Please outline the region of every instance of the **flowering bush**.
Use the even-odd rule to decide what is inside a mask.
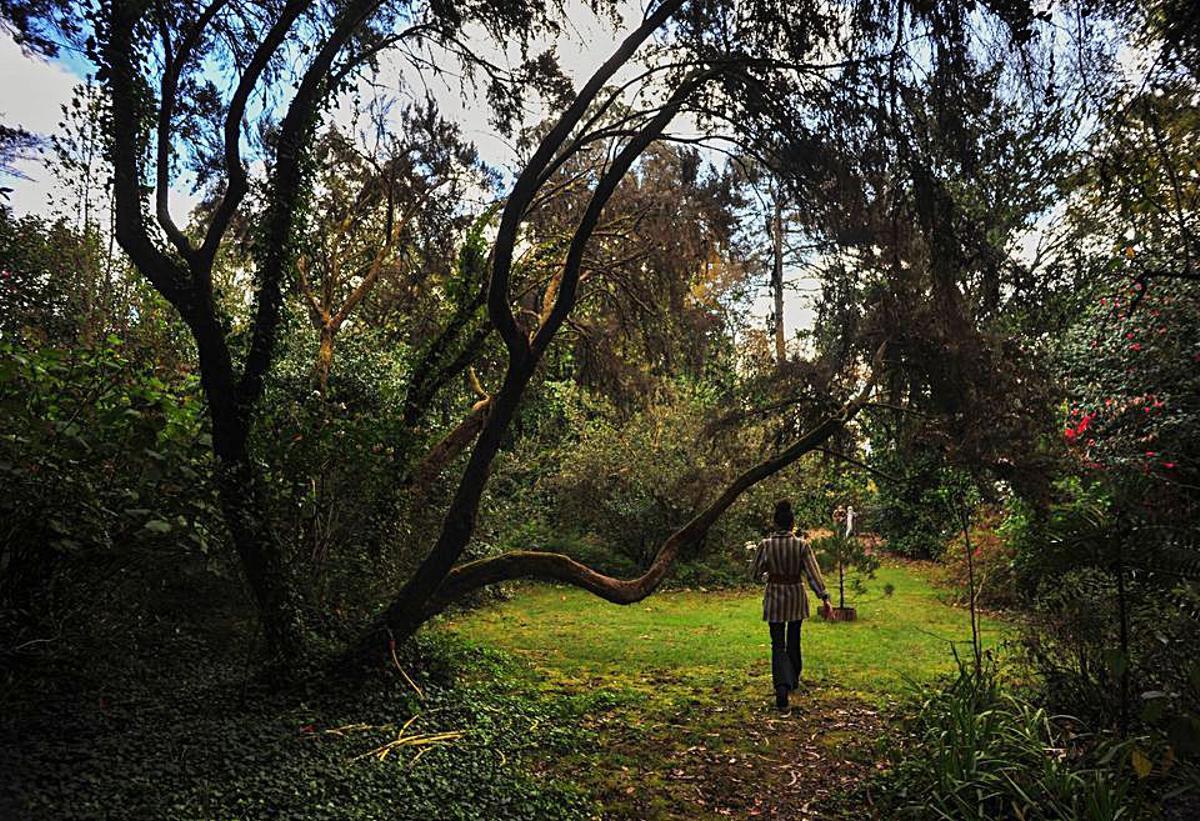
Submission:
[[[1132,280],[1120,295],[1100,297],[1068,337],[1060,355],[1068,378],[1069,404],[1064,409],[1063,438],[1083,469],[1150,476],[1159,484],[1149,501],[1159,506],[1181,503],[1189,485],[1195,485],[1200,466],[1197,444],[1200,440],[1200,287],[1189,279]]]

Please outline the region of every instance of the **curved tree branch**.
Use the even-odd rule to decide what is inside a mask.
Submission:
[[[685,79],[653,118],[626,143],[602,176],[573,235],[560,276],[556,276],[554,303],[531,344],[535,357],[542,353],[574,305],[584,254],[605,206],[636,160],[673,119],[692,92],[716,73],[710,69],[697,72]]]
[[[635,579],[619,579],[605,575],[563,554],[533,551],[517,551],[460,565],[452,570],[426,606],[425,617],[430,617],[471,591],[499,582],[520,578],[534,578],[572,584],[616,604],[631,604],[646,598],[659,586],[682,548],[699,542],[722,514],[749,488],[783,469],[807,453],[818,449],[864,407],[873,391],[880,369],[884,347],[881,345],[875,356],[872,375],[857,397],[778,454],[750,468],[739,476],[708,506],[665,540],[647,571]]]
[[[209,269],[231,220],[249,187],[246,171],[241,160],[241,125],[249,98],[263,73],[297,20],[312,4],[312,0],[289,0],[259,44],[239,81],[226,114],[223,137],[227,182],[225,192],[215,210],[197,255]]]
[[[529,351],[529,342],[517,325],[510,306],[508,290],[514,250],[520,225],[529,204],[538,191],[542,172],[562,146],[605,84],[633,55],[644,41],[668,19],[682,4],[683,0],[663,0],[635,31],[631,33],[586,83],[568,109],[542,140],[516,181],[503,211],[495,244],[493,271],[488,293],[488,307],[491,320],[509,350],[510,358],[517,361],[525,358]]]

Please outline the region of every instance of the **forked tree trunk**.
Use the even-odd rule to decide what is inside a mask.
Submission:
[[[173,113],[178,105],[179,79],[225,3],[209,3],[165,62],[155,100],[152,75],[147,86],[142,58],[155,51],[143,34],[153,27],[151,5],[140,0],[115,0],[101,5],[96,32],[111,108],[107,121],[108,157],[112,164],[114,237],[136,267],[187,323],[198,348],[202,386],[209,406],[219,496],[225,519],[262,619],[263,630],[271,655],[286,661],[301,656],[305,645],[282,548],[270,523],[265,491],[248,452],[249,426],[272,364],[283,299],[284,272],[291,263],[294,230],[305,189],[304,157],[323,102],[334,87],[334,67],[343,50],[379,6],[379,0],[352,0],[340,5],[315,47],[279,126],[273,163],[269,163],[267,210],[260,239],[254,313],[248,350],[240,368],[236,367],[225,337],[226,329],[214,304],[212,277],[214,260],[250,186],[240,151],[243,115],[261,77],[311,4],[300,0],[287,0],[274,9],[271,24],[249,51],[224,118],[225,188],[197,245],[171,219],[168,198]],[[146,178],[155,180],[155,217],[172,250],[166,251],[147,229]],[[157,103],[157,154],[150,166],[146,124]],[[358,60],[337,70],[348,71]]]

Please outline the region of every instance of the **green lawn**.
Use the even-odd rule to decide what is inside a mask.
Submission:
[[[920,565],[890,563],[879,570],[868,594],[857,602],[860,619],[852,623],[807,622],[804,627],[805,687],[793,697],[793,709],[782,716],[773,708],[767,628],[761,621],[761,592],[662,592],[637,605],[619,607],[572,588],[540,585],[523,586],[509,601],[441,622],[471,643],[508,652],[528,663],[505,684],[528,697],[553,699],[591,697],[606,700],[609,706],[585,717],[580,727],[591,742],[573,752],[532,761],[533,770],[572,781],[598,802],[602,818],[695,819],[759,816],[789,818],[865,818],[861,796],[873,773],[887,768],[886,751],[877,742],[893,731],[895,697],[913,680],[927,680],[954,669],[951,641],[969,655],[969,613],[942,603]],[[1003,624],[985,619],[982,625],[985,644],[992,647],[1003,638]],[[497,680],[483,677],[478,684],[495,688]],[[881,594],[888,583],[895,587],[891,598]]]
[[[661,682],[665,675],[733,684],[768,676],[768,636],[761,618],[761,593],[751,590],[732,592],[665,592],[633,606],[616,606],[571,587],[532,586],[521,589],[510,601],[449,623],[471,641],[516,652],[553,679],[633,684]],[[803,627],[804,679],[870,698],[899,692],[909,679],[926,680],[954,668],[950,642],[959,642],[959,653],[970,654],[968,611],[943,604],[921,570],[912,565],[890,564],[879,569],[867,595],[858,604],[859,620],[853,623],[828,623],[814,617]],[[991,619],[981,620],[985,645],[994,645],[1002,637],[1003,625]],[[885,583],[895,587],[892,597],[882,596]]]

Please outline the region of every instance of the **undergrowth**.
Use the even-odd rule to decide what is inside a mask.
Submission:
[[[469,647],[446,635],[430,634],[402,659],[413,685],[393,670],[352,693],[313,684],[307,691],[272,692],[246,680],[244,663],[213,657],[211,648],[181,637],[138,667],[75,669],[69,659],[42,660],[8,679],[17,685],[3,698],[0,755],[0,818],[251,818],[569,819],[592,816],[590,800],[571,784],[537,771],[546,754],[566,754],[589,744],[578,719],[613,706],[604,694],[542,699],[507,684],[517,673],[512,662],[498,654]]]
[[[1183,765],[1161,767],[1162,752],[1148,736],[1120,738],[1115,733],[1092,731],[1076,718],[1051,714],[1028,699],[1001,676],[990,658],[978,673],[961,661],[957,675],[913,694],[904,730],[888,756],[896,763],[871,789],[883,801],[884,817],[932,818],[962,821],[993,819],[1075,819],[1091,821],[1158,817],[1163,799],[1187,787],[1190,769]]]

